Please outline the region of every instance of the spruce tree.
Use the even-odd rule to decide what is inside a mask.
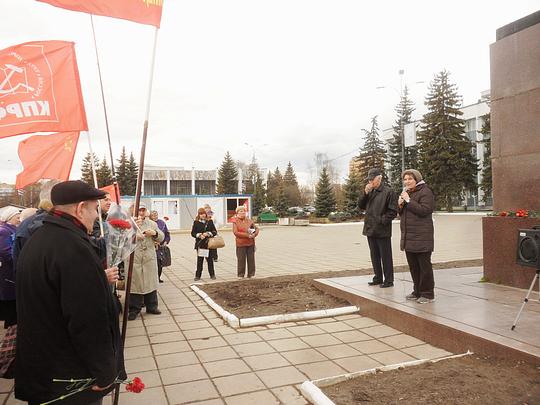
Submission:
[[[283,183],[282,182],[278,189],[277,195],[277,199],[275,209],[276,214],[280,217],[286,217],[288,216],[288,212],[289,202],[286,195],[285,190]]]
[[[238,171],[236,165],[229,152],[227,151],[223,161],[218,171],[217,186],[217,194],[236,194],[238,191],[238,183],[237,179],[238,175]]]
[[[440,71],[430,84],[429,91],[425,103],[429,111],[423,116],[422,129],[419,133],[418,142],[419,167],[421,172],[427,180],[435,195],[438,207],[445,207],[450,213],[453,209],[453,198],[462,197],[464,189],[474,190],[476,186],[475,178],[478,170],[476,157],[472,155],[473,144],[465,135],[464,130],[465,126],[464,120],[459,117],[463,114],[460,110],[461,99],[457,91],[457,86],[449,81],[449,71]]]
[[[345,204],[344,210],[349,214],[354,217],[358,217],[360,213],[358,206],[359,199],[362,193],[363,186],[362,180],[358,175],[356,169],[349,172],[349,176],[344,186]]]
[[[280,188],[283,183],[283,177],[280,172],[279,167],[277,167],[272,175],[269,174],[269,179],[267,183],[267,201],[270,206],[274,207],[278,204],[279,198]]]
[[[83,160],[81,168],[81,180],[94,187],[94,181],[91,161],[92,157],[91,153],[87,153],[87,154]],[[99,161],[96,155],[94,153],[93,157],[94,161],[94,165],[97,171],[99,165]]]
[[[318,183],[316,187],[316,197],[315,201],[316,215],[319,217],[327,217],[331,212],[335,210],[336,203],[333,189],[330,183],[330,179],[326,167],[323,167]]]
[[[358,171],[360,178],[366,178],[370,168],[379,168],[384,173],[384,165],[386,158],[386,151],[383,143],[380,138],[378,125],[377,122],[377,116],[374,116],[371,120],[371,126],[370,130],[363,129],[365,136],[364,144],[360,150],[358,160],[360,163]],[[386,174],[383,175],[383,181],[387,180]]]
[[[131,152],[127,167],[127,189],[125,192],[126,195],[135,195],[137,190],[137,181],[138,177],[139,169],[138,165],[134,157],[133,152]]]
[[[129,188],[129,183],[127,175],[128,163],[129,163],[125,148],[124,146],[121,153],[120,158],[117,160],[118,164],[116,167],[116,172],[117,180],[121,195],[129,195],[126,190]]]
[[[485,148],[484,153],[482,174],[482,178],[480,186],[484,193],[483,200],[485,204],[492,195],[492,184],[491,143],[490,115],[490,112],[482,117],[483,119],[483,124],[480,132],[483,136],[482,142]]]
[[[413,103],[409,96],[407,87],[405,86],[400,102],[395,109],[397,116],[393,129],[394,133],[392,138],[389,143],[390,180],[391,185],[394,190],[401,192],[402,188],[402,181],[401,177],[402,165],[402,138],[405,125],[412,122]],[[405,169],[411,168],[414,169],[418,167],[417,149],[416,146],[412,146],[404,148],[405,156]]]
[[[289,161],[286,171],[283,177],[283,184],[284,190],[287,200],[291,206],[299,206],[301,202],[300,192],[296,175],[292,166],[291,162]]]
[[[264,183],[262,177],[257,172],[255,185],[253,193],[252,202],[252,209],[253,215],[258,215],[266,205],[266,192]]]
[[[99,187],[103,187],[112,184],[112,175],[111,168],[109,167],[105,157],[104,157],[100,164],[99,165],[96,171],[97,178]]]

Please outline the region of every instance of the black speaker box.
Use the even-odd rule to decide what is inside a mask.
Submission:
[[[518,231],[517,254],[517,263],[524,266],[534,267],[540,270],[540,226],[534,226],[533,229],[521,229]]]

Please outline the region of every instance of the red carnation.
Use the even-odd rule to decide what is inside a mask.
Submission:
[[[508,212],[507,211],[503,211],[499,213],[499,216],[504,217],[508,216]]]
[[[108,222],[110,225],[116,228],[125,229],[130,229],[131,227],[131,223],[128,221],[120,219],[110,219]]]
[[[139,377],[135,377],[130,383],[126,385],[126,390],[130,392],[137,393],[138,393],[142,392],[145,387],[145,385]]]

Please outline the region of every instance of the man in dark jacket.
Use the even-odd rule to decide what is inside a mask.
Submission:
[[[35,404],[50,401],[67,394],[74,389],[70,383],[54,382],[53,379],[91,379],[91,387],[62,400],[62,404],[101,404],[103,396],[112,390],[116,378],[125,379],[117,311],[107,278],[95,249],[88,235],[97,216],[97,200],[103,198],[105,193],[79,181],[67,181],[54,186],[51,192],[51,199],[54,207],[41,226],[25,244],[19,256],[17,268],[17,305],[18,319],[15,390],[16,398]]]
[[[393,190],[382,183],[382,171],[377,168],[373,168],[368,171],[367,182],[363,194],[359,200],[359,208],[365,211],[363,235],[367,236],[371,257],[372,264],[375,274],[373,280],[367,284],[372,285],[378,285],[382,288],[392,287],[394,280],[392,250],[391,246],[392,226],[392,221],[397,215],[398,210],[397,201],[397,197]]]

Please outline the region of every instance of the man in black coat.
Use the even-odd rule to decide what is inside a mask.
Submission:
[[[382,288],[392,287],[394,280],[392,250],[391,246],[392,226],[392,221],[398,214],[397,197],[392,189],[382,183],[382,171],[377,168],[373,168],[368,171],[367,182],[363,194],[359,200],[359,208],[365,211],[363,234],[367,236],[373,269],[375,274],[373,280],[367,284],[372,285],[378,285]]]
[[[15,389],[16,398],[35,404],[53,400],[69,393],[68,387],[71,383],[53,382],[53,379],[93,379],[90,388],[61,400],[62,404],[101,404],[103,396],[112,390],[116,378],[125,379],[117,310],[105,272],[93,244],[88,235],[97,216],[97,200],[104,197],[105,193],[79,181],[67,181],[54,186],[51,192],[51,199],[54,207],[41,226],[25,244],[19,256],[17,268],[17,304],[18,320]]]

